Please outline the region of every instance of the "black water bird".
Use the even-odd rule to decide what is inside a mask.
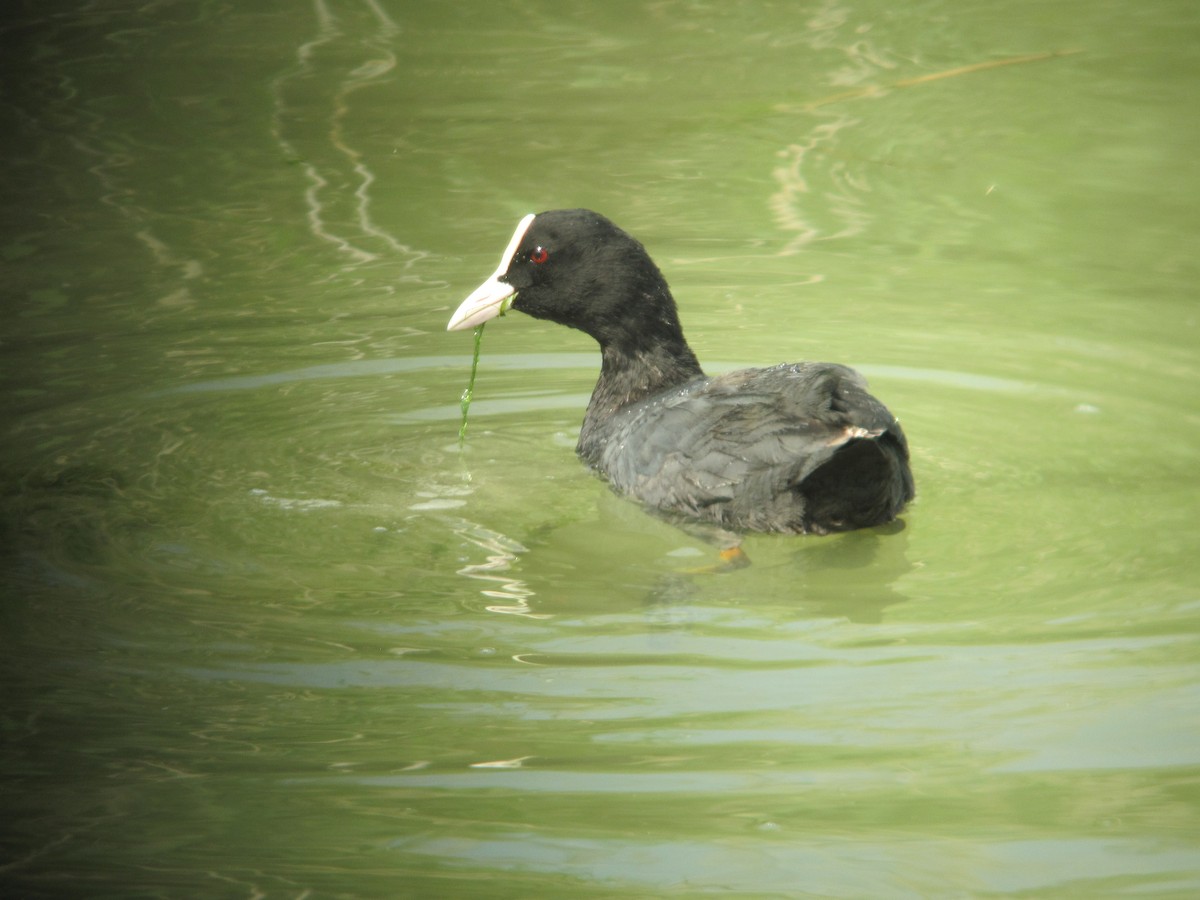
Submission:
[[[805,362],[706,376],[685,340],[669,285],[640,242],[597,213],[577,208],[527,215],[518,225],[496,271],[458,307],[447,330],[467,329],[494,318],[509,308],[584,331],[600,343],[603,364],[582,424],[576,452],[591,467],[605,476],[617,492],[634,497],[656,512],[736,533],[748,531],[822,534],[886,524],[915,496],[906,438],[894,415],[868,392],[865,379],[853,369],[838,364]],[[737,555],[735,538],[723,542]]]

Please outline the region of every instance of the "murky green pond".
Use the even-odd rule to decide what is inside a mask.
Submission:
[[[1192,897],[1200,893],[1200,334],[1198,307],[1200,6],[1179,2],[604,2],[66,3],[19,3],[0,26],[4,311],[2,366],[3,885],[9,897],[572,897],[577,896]],[[821,538],[750,537],[750,569],[703,575],[711,549],[608,492],[571,452],[599,359],[587,337],[515,314],[487,327],[466,447],[455,440],[472,339],[443,331],[451,309],[491,270],[521,214],[563,205],[595,207],[641,238],[673,284],[690,342],[710,370],[820,358],[858,365],[909,431],[919,495],[902,528]]]

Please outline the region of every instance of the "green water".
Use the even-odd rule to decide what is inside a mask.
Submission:
[[[1199,10],[1195,3],[700,3],[168,2],[18,3],[0,26],[4,320],[0,333],[3,719],[1,885],[17,897],[648,897],[693,895],[875,897],[1191,897],[1200,892],[1200,368],[1197,302]],[[710,370],[817,357],[858,365],[910,433],[919,495],[902,529],[818,538],[749,537],[750,569],[698,575],[711,550],[609,493],[571,453],[599,359],[585,336],[514,314],[486,329],[466,446],[456,444],[472,337],[443,331],[452,308],[489,273],[522,214],[565,204],[595,207],[643,240],[672,283],[692,346]],[[954,74],[965,66],[1077,51]]]

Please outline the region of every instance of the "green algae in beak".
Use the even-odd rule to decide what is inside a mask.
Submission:
[[[458,436],[458,443],[460,448],[464,447],[468,423],[468,414],[473,392],[481,350],[482,337],[485,325],[481,324],[474,328],[474,349],[468,385],[462,394],[460,403],[462,418]]]

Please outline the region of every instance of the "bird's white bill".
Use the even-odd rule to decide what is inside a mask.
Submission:
[[[515,291],[512,286],[499,281],[496,276],[492,276],[468,296],[453,314],[447,326],[448,331],[469,329],[482,324],[498,316],[506,310],[508,304],[515,295]]]
[[[510,268],[512,259],[534,218],[534,214],[527,214],[519,223],[503,254],[497,270],[462,302],[451,318],[447,326],[447,331],[462,330],[477,326],[500,315],[508,309],[516,292],[512,286],[499,280]]]

